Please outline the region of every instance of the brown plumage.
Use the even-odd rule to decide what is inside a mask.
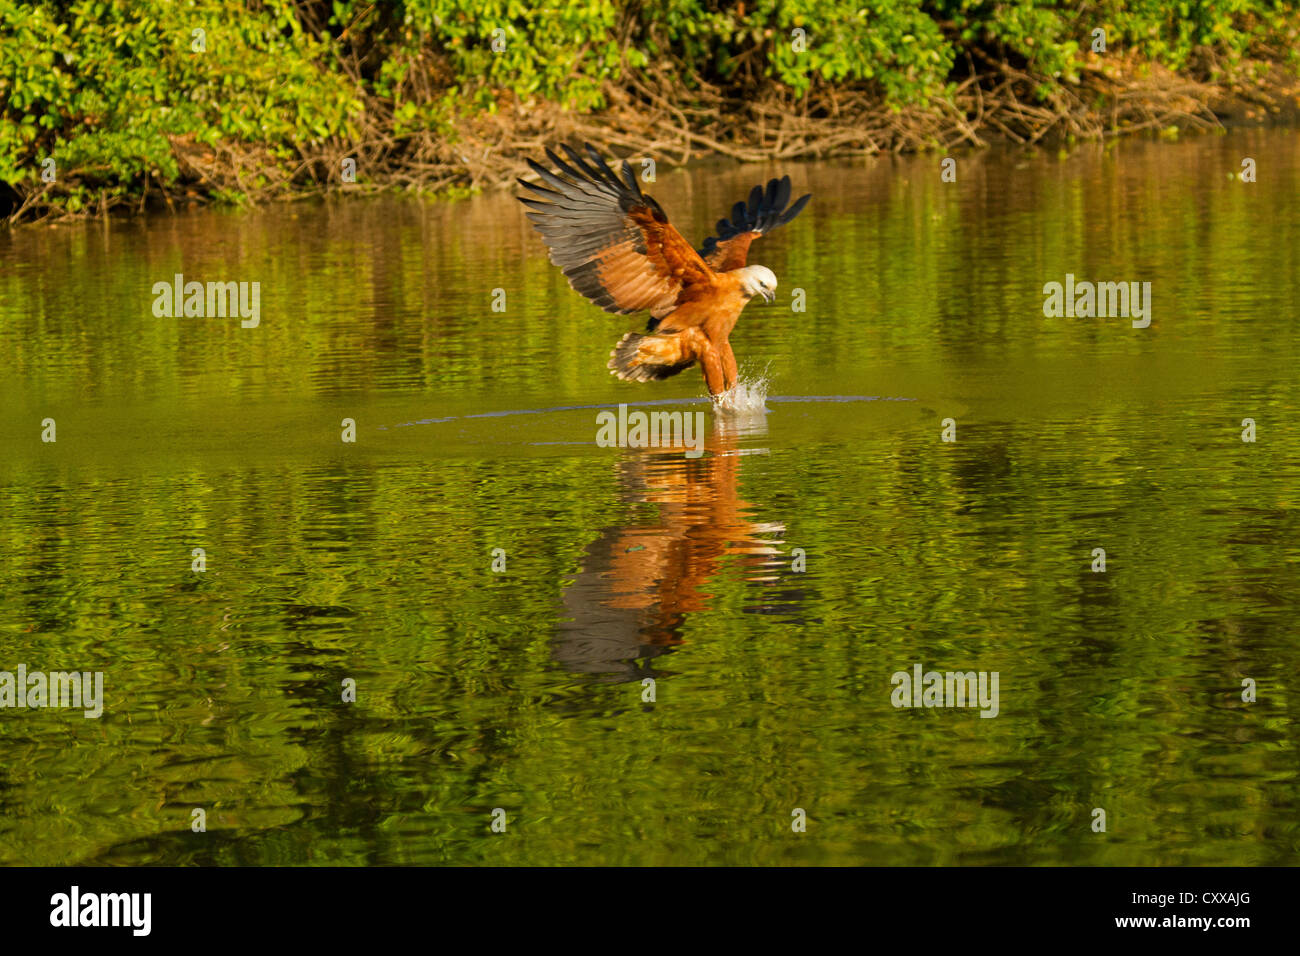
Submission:
[[[528,160],[543,185],[519,181],[540,198],[522,198],[530,219],[549,247],[551,261],[563,270],[573,288],[610,313],[626,314],[645,310],[651,315],[646,334],[628,333],[616,345],[607,366],[623,380],[640,381],[667,378],[699,361],[712,396],[734,387],[738,368],[728,338],[744,306],[757,294],[772,302],[777,279],[766,267],[745,265],[752,240],[796,217],[811,197],[806,195],[787,208],[791,192],[789,176],[753,188],[748,201],[735,204],[730,218],[718,221],[716,237],[708,237],[699,253],[682,237],[653,198],[643,193],[628,162],[621,164],[621,179],[589,144],[585,156],[563,144],[567,162],[548,149],[546,154],[558,172]]]

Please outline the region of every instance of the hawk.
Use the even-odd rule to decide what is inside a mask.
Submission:
[[[611,314],[650,313],[646,333],[626,333],[614,347],[607,367],[621,379],[640,382],[668,378],[699,362],[710,394],[715,397],[736,385],[738,367],[728,339],[743,309],[754,296],[773,302],[778,279],[766,266],[746,264],[751,242],[796,217],[810,200],[810,193],[790,204],[791,182],[788,176],[754,187],[746,202],[738,202],[697,252],[670,222],[658,202],[643,192],[628,162],[622,162],[620,177],[589,143],[584,155],[564,143],[565,161],[548,148],[545,152],[556,172],[529,158],[528,164],[542,182],[517,181],[537,196],[519,198],[549,249],[551,261],[563,271],[573,288]]]

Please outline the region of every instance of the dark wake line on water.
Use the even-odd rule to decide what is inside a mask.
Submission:
[[[640,408],[644,407],[701,404],[713,404],[709,398],[675,398],[621,403],[557,406],[539,409],[493,411],[466,415],[424,419],[398,424],[392,427],[409,427],[417,425],[444,423],[451,421],[541,414],[582,410],[615,410],[622,404]],[[899,402],[915,402],[916,398],[873,396],[852,396],[834,395],[830,396],[769,396],[764,400],[768,403],[791,403],[832,402],[843,403],[880,401]],[[387,426],[378,426],[378,430],[387,430]]]

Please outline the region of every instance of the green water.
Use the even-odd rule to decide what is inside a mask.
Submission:
[[[616,382],[604,367],[611,345],[637,322],[603,314],[571,292],[509,195],[446,203],[393,200],[295,205],[0,233],[0,669],[102,671],[104,716],[59,709],[0,709],[0,863],[451,864],[1290,864],[1299,850],[1300,395],[1300,133],[1285,130],[1082,149],[1068,156],[997,151],[957,157],[957,182],[941,182],[938,158],[664,172],[650,190],[694,241],[755,182],[786,170],[815,200],[798,220],[753,247],[782,283],[776,304],[749,306],[732,338],[743,371],[768,377],[768,414],[708,422],[707,454],[596,447],[596,412],[623,402],[682,401],[665,409],[708,411],[698,371],[647,386]],[[891,674],[923,668],[999,673],[999,715],[958,708],[894,708]],[[174,277],[261,283],[261,320],[155,317],[152,287]],[[1076,280],[1151,282],[1153,319],[1045,317],[1043,285]],[[1244,156],[1257,160],[1258,182],[1233,181]],[[341,441],[342,419],[356,421],[356,443]]]

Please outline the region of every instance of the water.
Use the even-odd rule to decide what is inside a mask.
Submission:
[[[998,150],[957,158],[957,183],[940,182],[938,158],[665,172],[651,190],[694,241],[754,183],[785,171],[815,196],[810,209],[752,250],[781,280],[777,304],[748,307],[731,341],[756,396],[737,414],[711,409],[697,371],[645,386],[616,382],[604,366],[614,342],[638,323],[602,314],[568,289],[512,198],[305,204],[0,233],[0,669],[103,671],[106,699],[100,720],[63,710],[0,710],[0,863],[900,864],[1288,864],[1298,859],[1297,569],[1300,133],[1281,130],[1033,155]],[[596,447],[596,415],[618,408],[705,413],[705,454]],[[1000,711],[893,708],[892,673],[923,668],[1000,673]],[[188,279],[261,282],[261,320],[154,317],[152,286],[179,273]],[[1045,317],[1043,285],[1081,280],[1152,282],[1153,320]],[[1230,180],[1246,155],[1258,161],[1258,183]],[[56,420],[57,443],[40,442],[43,419]],[[793,809],[807,811],[807,833],[791,832]],[[207,833],[191,832],[193,809],[206,810]],[[356,421],[356,443],[341,442],[342,419]],[[1092,832],[1093,808],[1107,811],[1107,832]],[[1242,442],[1243,418],[1255,419],[1258,441]],[[490,831],[493,809],[506,811],[506,833]]]

